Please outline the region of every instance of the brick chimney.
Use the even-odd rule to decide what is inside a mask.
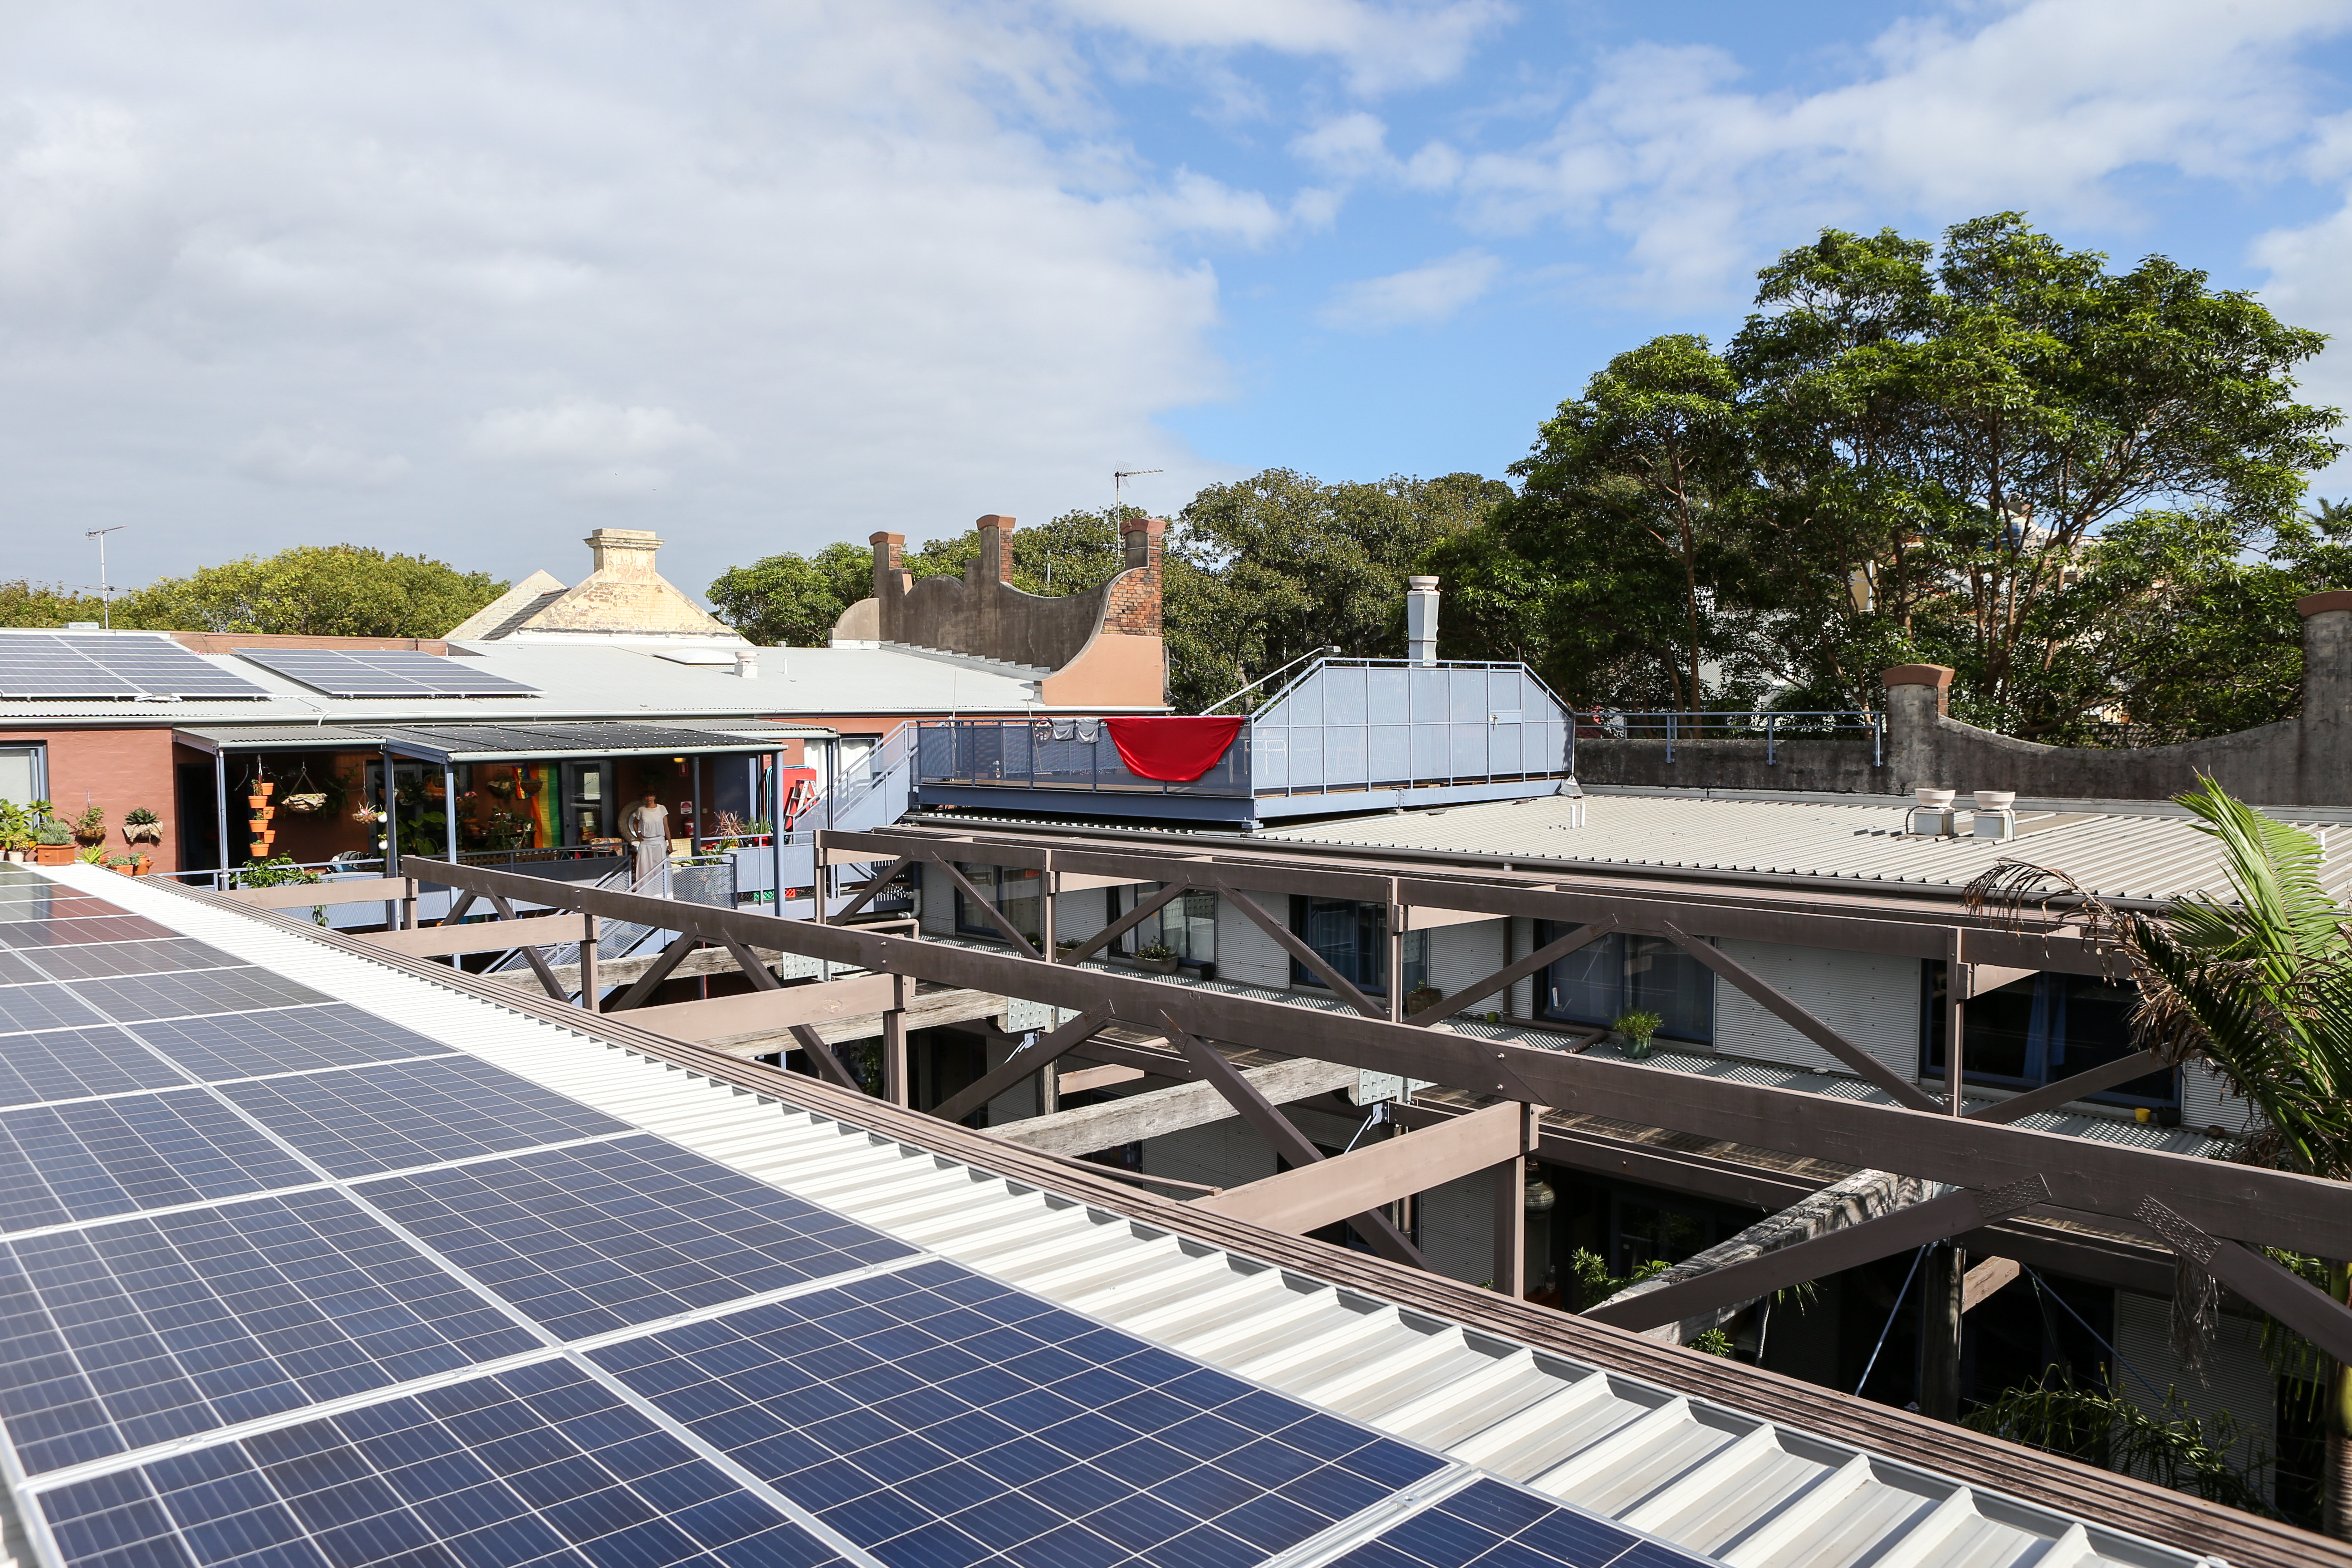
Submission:
[[[979,533],[980,555],[977,566],[977,581],[1010,582],[1013,574],[1013,555],[1011,535],[1016,525],[1016,518],[990,513],[977,519],[975,526]]]
[[[875,596],[886,603],[905,588],[902,581],[904,534],[878,531],[868,536],[873,553],[873,586]]]
[[[653,531],[602,528],[593,531],[584,541],[591,548],[594,572],[609,579],[648,583],[658,578],[655,561],[662,540]]]
[[[1117,582],[1106,609],[1105,628],[1125,635],[1159,637],[1162,630],[1162,571],[1166,521],[1157,518],[1127,518],[1120,524],[1125,570],[1131,574]]]

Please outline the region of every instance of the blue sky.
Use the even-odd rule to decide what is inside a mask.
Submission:
[[[253,0],[83,1],[0,10],[0,576],[94,582],[87,529],[111,525],[118,583],[297,542],[363,542],[516,576],[541,564],[576,581],[593,526],[657,528],[668,575],[695,594],[729,563],[886,529],[924,539],[997,510],[1033,520],[1107,502],[1112,468],[1165,468],[1134,497],[1171,512],[1200,486],[1280,464],[1331,479],[1507,468],[1548,412],[1612,353],[1664,331],[1735,331],[1757,266],[1826,225],[1916,233],[2005,207],[2125,263],[2155,250],[2261,294],[2292,322],[2352,333],[2352,3],[1650,5],[1496,0],[1108,0],[416,4],[369,12]],[[2351,344],[2312,368],[2313,398],[2352,407]]]

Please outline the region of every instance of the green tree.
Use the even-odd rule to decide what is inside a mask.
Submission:
[[[707,594],[718,616],[751,642],[766,646],[825,646],[840,616],[852,605],[872,595],[872,551],[846,542],[835,542],[808,557],[789,552],[759,559],[750,565],[730,569],[710,584]]]
[[[2336,412],[2296,403],[2292,372],[2323,347],[2323,335],[2284,326],[2248,293],[2209,289],[2206,275],[2155,256],[2119,274],[2097,252],[2067,250],[2012,212],[1955,225],[1937,247],[1885,231],[1870,238],[1832,230],[1760,273],[1759,307],[1726,353],[1755,421],[1756,505],[1756,608],[1768,623],[1746,652],[1758,672],[1797,690],[1800,706],[1866,706],[1877,668],[1906,657],[1954,666],[1954,710],[1965,718],[2029,738],[2059,734],[2112,695],[2094,683],[2047,679],[2082,629],[2063,601],[2108,530],[2144,512],[2195,519],[2186,548],[2208,560],[2266,545],[2294,523],[2306,476],[2335,459]],[[2114,684],[2146,691],[2140,672],[2125,669]]]
[[[1541,426],[1534,450],[1512,469],[1523,488],[1497,507],[1487,529],[1436,545],[1428,563],[1450,583],[1453,605],[1440,630],[1455,654],[1525,658],[1574,702],[1695,710],[1708,702],[1706,668],[1726,654],[1743,564],[1743,515],[1750,479],[1747,416],[1732,371],[1701,336],[1671,334],[1616,357]]]
[[[1510,492],[1507,484],[1460,472],[1428,480],[1397,476],[1381,481],[1326,484],[1293,470],[1278,468],[1203,489],[1184,508],[1170,544],[1164,583],[1172,703],[1192,712],[1321,646],[1338,646],[1348,658],[1398,657],[1402,654],[1405,581],[1440,542],[1472,531]]]
[[[155,629],[294,635],[438,637],[496,598],[509,585],[484,573],[462,573],[440,561],[347,544],[292,547],[267,559],[252,557],[197,570],[185,578],[163,577],[117,602],[114,625]]]
[[[28,628],[56,628],[75,621],[101,621],[106,608],[100,595],[80,594],[61,584],[38,584],[23,579],[0,583],[0,626]]]
[[[2221,849],[2232,897],[2227,901],[2199,895],[2173,902],[2161,918],[2112,910],[2056,868],[2007,860],[1970,884],[1970,902],[2010,910],[2042,901],[2053,888],[2075,898],[2087,934],[2113,941],[2120,950],[2139,989],[2134,1021],[2138,1044],[2170,1062],[2204,1060],[2260,1114],[2262,1130],[2241,1156],[2249,1162],[2337,1181],[2352,1180],[2352,937],[2346,932],[2349,911],[2326,894],[2318,874],[2325,849],[2312,836],[2234,800],[2209,780],[2179,801]],[[2326,1532],[2352,1538],[2352,1368],[2322,1359],[2295,1339],[2322,1373],[2313,1382],[2326,1405]],[[2315,1260],[2305,1271],[2338,1301],[2352,1300],[2352,1264],[2339,1257]],[[2176,1335],[2192,1342],[2210,1323],[2210,1313],[2176,1297]]]

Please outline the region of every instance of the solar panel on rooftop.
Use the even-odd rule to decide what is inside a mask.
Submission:
[[[310,649],[248,648],[239,651],[247,660],[331,696],[345,698],[434,696],[438,695],[521,696],[537,695],[536,689],[448,658],[407,650],[352,651]]]
[[[186,938],[162,939],[100,944],[45,944],[37,949],[37,965],[47,978],[70,980],[238,966],[242,962],[210,945]],[[0,953],[0,976],[7,973],[5,964],[19,952]],[[37,951],[28,947],[20,952],[30,954]]]
[[[627,1131],[625,1124],[476,1058],[454,1056],[419,1062],[377,1065],[226,1085],[222,1092],[253,1118],[328,1172],[347,1178]]]
[[[115,1026],[0,1036],[0,1106],[27,1105],[185,1084],[185,1076]]]
[[[314,1174],[232,1110],[199,1089],[0,1111],[0,1231],[11,1232],[220,1197],[236,1196],[315,1182]]]
[[[77,997],[120,1022],[211,1014],[239,1013],[253,1009],[326,1002],[325,994],[253,965],[240,965],[233,968],[161,974],[115,976],[73,982],[69,987]]]
[[[135,700],[142,697],[258,699],[269,695],[262,687],[202,658],[166,637],[131,633],[0,635],[0,698]]]
[[[287,1568],[397,1563],[421,1568],[532,1563],[556,1568],[826,1568],[844,1562],[832,1548],[571,1364],[551,1361],[492,1377],[470,1380],[58,1489],[41,1497],[41,1510],[68,1563]]]
[[[130,1031],[202,1081],[218,1081],[278,1072],[299,1072],[371,1062],[451,1055],[450,1047],[340,1002],[255,1014],[205,1016],[131,1025]]]

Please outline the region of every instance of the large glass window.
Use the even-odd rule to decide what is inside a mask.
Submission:
[[[957,868],[1032,945],[1042,941],[1042,872],[1034,868],[1019,868],[960,863]],[[958,932],[1001,940],[1003,933],[959,887],[955,889],[955,926]]]
[[[1182,962],[1196,964],[1213,963],[1215,957],[1216,894],[1194,889],[1180,897],[1146,918],[1114,944],[1117,952],[1129,955],[1143,948],[1158,945],[1172,950]],[[1153,882],[1134,887],[1106,889],[1108,922],[1113,922],[1161,891],[1165,884]]]
[[[45,747],[36,746],[0,746],[0,800],[21,806],[46,797]]]
[[[1370,995],[1387,993],[1387,907],[1384,903],[1293,896],[1291,930],[1344,978]],[[1402,987],[1409,992],[1421,988],[1426,978],[1426,932],[1407,932],[1402,946]],[[1296,957],[1291,963],[1293,984],[1325,989],[1324,981]]]
[[[2129,1016],[2137,995],[2134,984],[2084,975],[2042,973],[1969,1000],[1964,1005],[1963,1082],[2017,1089],[2040,1087],[2118,1059],[2135,1051]],[[1944,1077],[1945,973],[1940,961],[1924,965],[1923,1077]],[[2178,1074],[2166,1068],[2084,1099],[2135,1106],[2168,1107],[2179,1103]]]
[[[1631,1012],[1649,1012],[1661,1018],[1659,1036],[1698,1043],[1713,1042],[1714,973],[1666,939],[1612,932],[1547,967],[1537,1000],[1537,1011],[1545,1017],[1606,1027]],[[1570,928],[1539,921],[1535,938],[1539,947],[1564,936]]]

